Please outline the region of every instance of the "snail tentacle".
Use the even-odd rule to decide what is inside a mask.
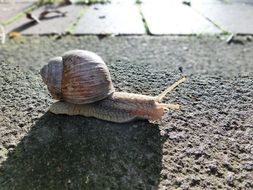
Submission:
[[[156,96],[155,100],[158,102],[161,102],[165,96],[178,86],[180,84],[185,81],[186,81],[186,77],[183,77],[183,78],[179,80],[170,86],[157,96]]]

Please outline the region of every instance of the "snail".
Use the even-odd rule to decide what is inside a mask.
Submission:
[[[161,103],[166,94],[172,91],[178,85],[187,79],[184,77],[167,88],[167,89],[157,96],[152,96],[123,92],[115,92],[111,79],[108,67],[102,59],[102,58],[92,52],[83,50],[72,50],[63,54],[63,57],[56,57],[50,60],[48,64],[43,67],[40,72],[43,80],[54,99],[61,100],[52,104],[49,109],[54,114],[80,115],[88,117],[92,117],[113,122],[122,123],[138,119],[159,120],[168,109],[179,109],[179,104],[169,104]]]

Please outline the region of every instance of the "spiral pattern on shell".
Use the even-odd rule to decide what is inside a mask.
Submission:
[[[63,68],[62,57],[56,57],[51,59],[50,59],[48,64],[43,67],[40,72],[40,74],[42,77],[44,83],[47,84],[48,89],[53,98],[60,100],[62,99],[61,88],[62,76]]]
[[[58,57],[50,60],[48,64],[42,68],[41,73],[43,80],[46,84],[52,96],[56,99],[76,104],[82,104],[95,102],[104,99],[115,91],[112,83],[110,74],[108,68],[102,58],[92,52],[83,50],[72,50],[64,53],[62,57]]]

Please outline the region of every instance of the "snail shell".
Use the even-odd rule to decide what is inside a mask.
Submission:
[[[95,102],[103,99],[107,97],[115,91],[113,86],[108,68],[102,58],[92,52],[83,50],[72,50],[67,52],[61,57],[57,57],[50,60],[49,63],[42,68],[40,73],[43,79],[47,86],[49,91],[54,98],[58,100],[62,100],[70,103],[79,104],[83,104]]]

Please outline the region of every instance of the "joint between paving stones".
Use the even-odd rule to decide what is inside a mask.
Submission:
[[[195,12],[203,17],[210,22],[216,27],[222,31],[221,34],[225,35],[230,34],[232,33],[228,31],[227,31],[223,28],[214,22],[209,18],[207,17],[197,10],[193,8],[192,8]]]
[[[74,34],[76,27],[80,20],[84,14],[85,12],[85,8],[83,8],[79,13],[79,15],[74,22],[73,21],[65,31],[66,34]]]
[[[37,10],[40,6],[36,3],[34,3],[28,7],[23,11],[19,13],[14,16],[13,16],[6,21],[1,24],[4,26],[4,27],[9,25],[17,21],[23,17],[24,16],[26,15],[24,14],[34,11],[36,8]]]
[[[142,22],[144,26],[146,34],[151,35],[152,35],[149,28],[146,20],[143,13],[142,14],[141,8],[141,4],[137,4],[137,5],[139,12],[140,15],[142,19]]]

